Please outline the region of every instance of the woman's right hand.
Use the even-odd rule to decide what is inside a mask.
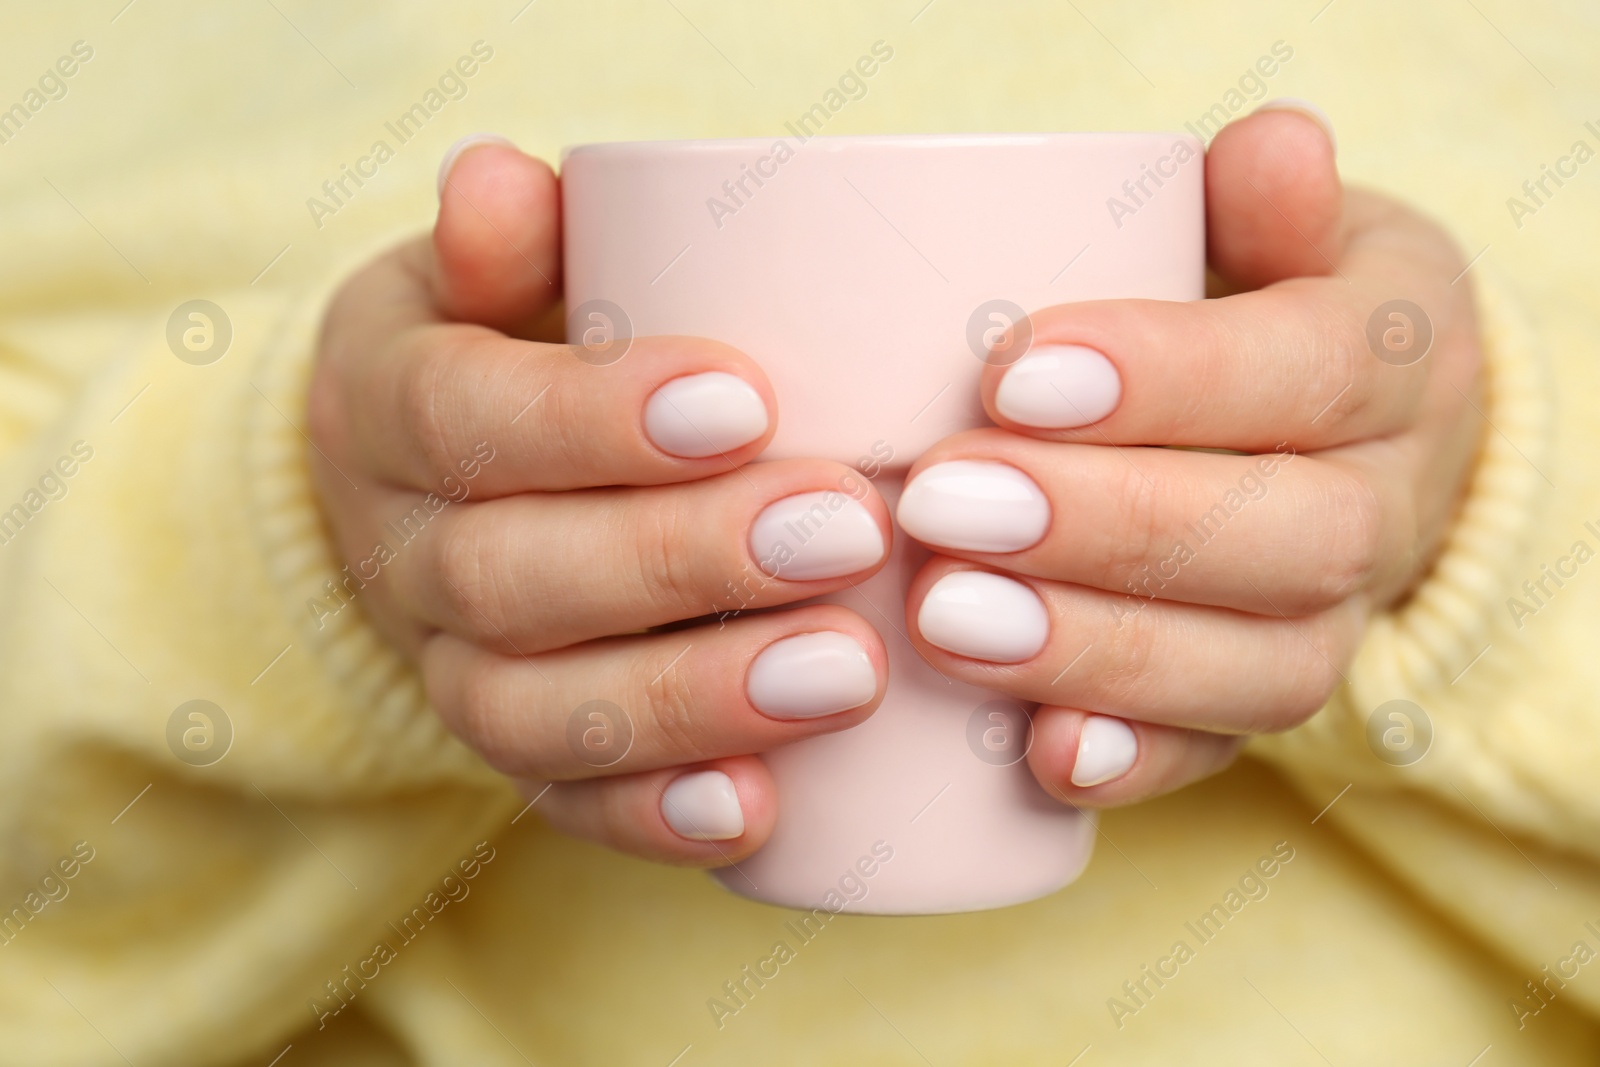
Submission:
[[[442,168],[435,231],[377,259],[345,283],[325,318],[309,403],[313,472],[320,500],[349,573],[343,598],[420,667],[431,703],[451,730],[522,787],[557,828],[652,860],[710,867],[736,862],[763,844],[776,820],[773,780],[755,752],[859,724],[880,702],[886,682],[886,654],[877,631],[852,611],[828,605],[749,613],[846,588],[882,566],[891,538],[887,507],[865,480],[840,463],[806,459],[748,465],[769,440],[778,418],[771,385],[752,359],[720,343],[681,337],[638,337],[626,348],[557,344],[561,270],[558,179],[548,166],[497,140],[476,139],[454,149]],[[835,493],[810,525],[803,515],[813,493]],[[717,618],[690,627],[655,629],[716,613]]]

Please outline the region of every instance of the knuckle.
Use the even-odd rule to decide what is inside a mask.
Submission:
[[[466,744],[480,754],[495,768],[504,772],[512,771],[503,730],[506,708],[505,695],[497,671],[479,668],[458,671],[453,681],[453,695],[441,704],[441,709],[448,717],[451,728]]]
[[[566,717],[559,708],[533,697],[531,713],[529,694],[518,684],[516,674],[487,663],[479,663],[456,678],[447,721],[454,733],[498,772],[512,777],[534,777],[557,781],[574,778],[574,760],[567,749],[563,733]]]
[[[1332,302],[1316,301],[1308,306],[1303,337],[1315,338],[1311,358],[1316,369],[1315,388],[1307,394],[1309,410],[1307,419],[1314,418],[1328,430],[1338,426],[1362,425],[1378,398],[1379,378],[1373,373],[1375,360],[1365,342],[1365,325],[1350,308]],[[1330,397],[1336,397],[1324,415],[1321,410]]]
[[[698,713],[695,688],[689,674],[680,664],[671,666],[643,683],[641,690],[648,721],[648,728],[653,737],[652,747],[674,759],[697,759],[706,752],[709,739],[706,724]],[[641,670],[656,671],[657,667],[652,663],[641,665]]]
[[[635,547],[635,575],[650,601],[671,612],[692,615],[701,613],[710,601],[702,587],[699,564],[692,547],[695,543],[690,526],[689,511],[686,507],[669,505],[639,517],[630,539]]]
[[[593,398],[580,389],[551,388],[540,402],[543,408],[542,415],[526,432],[530,435],[540,465],[551,471],[569,470],[572,477],[603,482],[615,472],[607,466],[611,456],[596,447],[594,417],[589,408]]]
[[[1379,571],[1382,551],[1382,516],[1380,503],[1374,490],[1364,477],[1353,473],[1341,476],[1329,484],[1325,505],[1327,512],[1316,527],[1326,531],[1319,564],[1312,572],[1313,582],[1312,595],[1317,607],[1332,607],[1370,586]]]
[[[1194,305],[1182,305],[1175,319],[1161,333],[1150,338],[1150,344],[1165,347],[1180,342],[1197,354],[1190,372],[1194,375],[1193,387],[1184,391],[1170,415],[1172,440],[1197,439],[1206,432],[1210,403],[1205,398],[1229,394],[1237,390],[1241,356],[1253,363],[1253,332],[1248,326],[1208,300]]]
[[[1304,690],[1297,701],[1292,701],[1286,711],[1286,720],[1282,728],[1287,729],[1302,724],[1320,711],[1343,683],[1343,678],[1331,660],[1326,660],[1319,656],[1307,664],[1304,670]]]
[[[435,343],[421,346],[409,357],[409,365],[398,377],[395,400],[398,423],[406,439],[412,443],[419,461],[431,479],[450,469],[451,460],[448,454],[448,436],[440,401],[446,377],[455,358],[448,346]]]
[[[479,509],[464,508],[432,536],[433,572],[437,577],[439,598],[445,614],[466,637],[479,642],[500,638],[503,626],[499,620],[502,613],[495,589],[505,584],[493,581],[491,576],[499,571],[505,552],[503,542],[488,531]],[[413,510],[412,517],[428,509],[419,503]]]
[[[1106,541],[1106,558],[1100,561],[1101,572],[1123,578],[1127,591],[1146,596],[1155,593],[1149,573],[1150,563],[1166,556],[1173,547],[1162,540],[1170,533],[1166,511],[1168,498],[1148,477],[1128,464],[1118,464],[1114,491],[1107,498],[1115,501],[1114,534]]]
[[[1149,669],[1155,659],[1159,624],[1152,621],[1153,612],[1146,609],[1129,618],[1121,619],[1103,639],[1109,647],[1092,684],[1099,700],[1113,707],[1137,707],[1145,702],[1152,676]]]
[[[1282,698],[1253,732],[1276,733],[1295,728],[1310,719],[1324,707],[1344,682],[1344,678],[1337,666],[1338,651],[1325,635],[1306,632],[1302,635],[1310,645],[1291,634],[1291,639],[1301,643],[1302,653],[1296,657],[1298,665]]]

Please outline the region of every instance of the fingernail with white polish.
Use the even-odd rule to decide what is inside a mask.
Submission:
[[[651,441],[664,452],[682,458],[703,458],[720,454],[747,444],[761,437],[768,427],[767,409],[761,395],[742,378],[725,372],[707,372],[676,378],[659,387],[647,400],[644,412],[644,429]]]
[[[786,637],[767,646],[753,661],[746,677],[746,692],[751,704],[768,717],[785,720],[810,719],[866,705],[877,693],[878,678],[870,657],[862,646],[844,633],[826,631]]]
[[[913,538],[933,546],[1008,554],[1034,545],[1043,537],[1050,523],[1050,506],[1044,494],[1028,475],[1005,463],[957,459],[923,469],[906,487],[896,509],[899,523]]]
[[[1293,97],[1279,97],[1262,104],[1256,111],[1281,110],[1296,111],[1310,118],[1322,127],[1336,154],[1337,150],[1337,139],[1330,118],[1319,106],[1305,99]]]
[[[1081,728],[1071,780],[1076,787],[1087,787],[1103,784],[1123,775],[1132,767],[1137,757],[1138,747],[1135,734],[1126,722],[1114,717],[1090,715]]]
[[[872,514],[857,501],[837,490],[797,494],[772,503],[757,516],[750,533],[750,549],[763,573],[789,580],[811,580],[848,575],[872,566],[885,556],[884,536]]]
[[[468,149],[489,144],[500,144],[514,147],[513,142],[497,134],[481,132],[468,135],[458,140],[447,149],[439,168],[436,181],[437,190],[441,196],[451,171],[458,160]]]
[[[1106,417],[1117,407],[1121,396],[1121,383],[1116,368],[1106,356],[1092,348],[1079,345],[1043,345],[1034,348],[1007,370],[998,387],[995,403],[1000,414],[1016,423],[1036,428],[1063,429],[1090,425]]]
[[[665,822],[679,835],[693,840],[726,840],[742,836],[745,823],[736,788],[731,778],[721,771],[709,770],[681,775],[663,790],[661,809]]]
[[[922,636],[933,645],[956,654],[990,662],[1013,663],[1030,659],[1044,648],[1049,634],[1049,616],[1043,601],[1028,585],[1000,575],[981,571],[964,570],[949,573],[935,583],[924,598],[918,612],[917,625]]]

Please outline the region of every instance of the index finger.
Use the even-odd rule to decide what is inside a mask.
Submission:
[[[775,431],[777,406],[770,383],[752,359],[728,346],[695,337],[631,338],[625,360],[597,363],[586,347],[521,341],[478,326],[439,324],[404,331],[388,347],[361,361],[345,382],[355,443],[368,468],[395,485],[434,490],[470,469],[474,494],[496,496],[533,491],[686,482],[724,473],[755,458]]]
[[[1190,303],[1138,300],[1097,301],[1051,307],[1030,315],[1033,340],[1027,352],[1011,366],[986,368],[982,387],[985,406],[998,424],[1031,436],[1096,444],[1197,446],[1264,452],[1287,445],[1304,452],[1401,431],[1414,421],[1436,361],[1423,358],[1434,347],[1448,348],[1446,334],[1473,330],[1470,297],[1450,284],[1460,259],[1450,242],[1423,220],[1373,197],[1350,196],[1353,214],[1336,275],[1284,280],[1257,291]]]

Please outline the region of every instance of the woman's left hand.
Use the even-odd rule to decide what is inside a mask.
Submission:
[[[1443,231],[1405,204],[1340,185],[1330,133],[1304,111],[1276,108],[1258,112],[1221,130],[1206,155],[1208,259],[1227,295],[1192,303],[1118,299],[1057,306],[1032,314],[1032,345],[1019,361],[986,369],[981,389],[986,410],[1000,428],[958,433],[930,449],[913,467],[897,513],[904,530],[939,553],[914,579],[906,600],[910,635],[924,658],[953,678],[1039,703],[1028,760],[1035,775],[1056,797],[1085,806],[1115,806],[1167,792],[1227,766],[1248,734],[1289,729],[1319,710],[1341,682],[1371,615],[1406,597],[1433,560],[1456,511],[1485,427],[1478,396],[1481,353],[1464,259]],[[1247,454],[1187,451],[1163,446],[1189,446]]]

